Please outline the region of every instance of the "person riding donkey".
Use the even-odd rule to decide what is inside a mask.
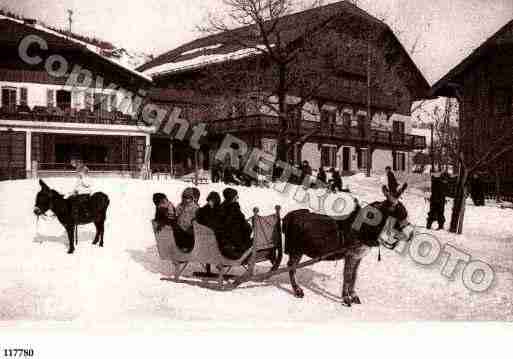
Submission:
[[[89,170],[87,166],[80,160],[72,159],[70,163],[75,168],[77,175],[77,181],[72,191],[69,196],[72,204],[72,214],[73,218],[78,218],[80,209],[84,210],[90,213],[89,208],[84,204],[87,204],[89,200],[91,192],[91,185],[88,174]]]

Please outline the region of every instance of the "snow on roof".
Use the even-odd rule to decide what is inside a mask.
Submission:
[[[62,38],[75,43],[82,46],[91,52],[99,56],[115,65],[119,66],[126,70],[135,75],[143,78],[148,81],[152,82],[152,78],[125,65],[106,56],[101,53],[101,48],[97,46],[91,44],[80,40],[70,36],[67,36],[63,34],[38,23],[31,25],[26,24],[23,20],[12,18],[4,15],[0,15],[0,20],[5,19],[21,24],[25,26],[31,27],[43,32]]]
[[[245,48],[235,51],[227,53],[217,53],[205,55],[200,55],[191,59],[175,62],[169,62],[146,70],[142,73],[149,75],[158,75],[169,73],[182,71],[200,67],[211,64],[240,59],[262,53],[266,51],[266,45],[257,45],[252,48]]]
[[[220,43],[218,44],[213,45],[197,48],[183,52],[180,56],[184,56],[193,54],[197,52],[209,50],[216,49],[224,45]]]

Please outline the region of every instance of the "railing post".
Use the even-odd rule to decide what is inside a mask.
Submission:
[[[39,165],[37,160],[33,160],[31,166],[31,178],[38,178],[38,167]]]

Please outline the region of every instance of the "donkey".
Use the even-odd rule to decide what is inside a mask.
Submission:
[[[304,293],[297,283],[295,277],[295,267],[300,261],[303,255],[313,258],[320,257],[326,257],[322,260],[335,260],[344,259],[344,265],[342,299],[344,305],[361,304],[361,300],[355,292],[354,288],[360,263],[371,247],[383,244],[390,249],[397,244],[399,239],[407,241],[411,240],[413,235],[413,228],[407,221],[407,211],[398,199],[402,191],[394,196],[384,189],[386,200],[382,202],[374,202],[362,209],[355,199],[356,207],[346,219],[338,221],[326,215],[312,213],[305,209],[290,212],[283,219],[282,231],[285,235],[285,253],[289,255],[288,266],[293,268],[289,272],[290,281],[295,296],[303,299]],[[392,245],[379,237],[390,217],[396,218],[396,222],[393,230],[398,235]],[[378,218],[374,221],[369,221],[369,213]],[[329,255],[332,251],[335,255]]]
[[[96,229],[96,233],[95,238],[92,244],[95,245],[99,242],[99,246],[103,248],[104,240],[104,224],[106,217],[106,212],[110,202],[108,196],[101,192],[96,192],[85,201],[80,202],[74,197],[66,198],[61,194],[51,188],[41,180],[39,182],[41,189],[36,196],[35,207],[33,212],[37,216],[44,215],[48,210],[52,210],[55,214],[59,221],[65,228],[67,232],[69,243],[69,248],[67,253],[72,254],[75,249],[76,226],[94,222]]]

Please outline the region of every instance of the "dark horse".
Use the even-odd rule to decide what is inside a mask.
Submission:
[[[75,243],[74,239],[76,226],[94,222],[96,229],[96,233],[93,245],[99,242],[99,246],[103,248],[104,224],[106,217],[106,213],[109,203],[109,199],[107,195],[101,192],[95,193],[82,203],[77,203],[75,198],[66,198],[61,194],[54,190],[49,188],[47,184],[40,180],[41,189],[37,194],[35,203],[34,214],[38,216],[45,214],[48,210],[52,210],[60,222],[65,228],[67,232],[69,243],[68,254],[74,253]]]
[[[407,213],[401,202],[387,194],[387,200],[380,202],[374,202],[363,209],[355,200],[356,207],[348,217],[342,220],[336,220],[326,215],[312,213],[305,209],[290,212],[284,217],[282,230],[285,235],[285,253],[289,255],[288,266],[294,266],[299,263],[303,255],[313,258],[325,256],[333,252],[337,253],[329,256],[323,260],[335,260],[344,259],[344,269],[342,297],[343,302],[346,306],[362,303],[354,290],[358,268],[362,259],[372,246],[380,246],[380,235],[389,217],[393,217],[397,220],[393,228],[395,232],[400,234],[401,239],[409,241],[413,234],[412,228],[406,221]],[[295,280],[295,268],[289,271],[290,281],[296,297],[302,298],[304,293]],[[374,221],[368,221],[368,213],[373,213],[370,217],[380,218]],[[361,224],[355,227],[356,222]]]

